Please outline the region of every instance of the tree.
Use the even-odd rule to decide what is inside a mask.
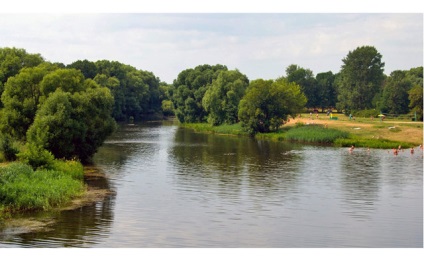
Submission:
[[[278,81],[258,79],[251,82],[247,90],[245,95],[240,102],[238,115],[243,127],[252,135],[258,132],[267,132],[278,129],[290,116],[295,117],[297,113],[299,113],[305,105],[307,100],[305,96],[301,91],[300,86],[295,83],[282,79],[276,80]]]
[[[409,112],[409,106],[408,92],[411,87],[411,83],[406,77],[406,72],[398,70],[392,72],[384,84],[383,89],[381,105],[381,111],[385,113],[396,114],[404,114]]]
[[[419,85],[416,85],[411,89],[408,91],[409,97],[410,104],[409,102],[409,107],[413,113],[417,112],[417,119],[422,121],[423,119],[423,87]]]
[[[25,139],[26,132],[33,121],[39,104],[40,97],[42,94],[40,88],[40,84],[46,74],[56,69],[54,65],[48,63],[44,63],[35,67],[22,69],[17,75],[9,78],[5,85],[5,89],[1,98],[4,107],[1,111],[1,128],[2,132],[8,134],[17,139]]]
[[[221,71],[216,79],[212,81],[212,83],[208,88],[202,100],[202,105],[208,113],[207,121],[213,125],[219,125],[224,123],[231,124],[238,122],[238,106],[240,101],[244,94],[249,82],[248,78],[237,70],[231,71]]]
[[[80,70],[86,79],[87,78],[94,79],[98,72],[97,67],[95,63],[87,60],[86,59],[84,60],[79,60],[72,63],[66,66],[67,68],[71,68]]]
[[[114,61],[101,60],[96,62],[97,73],[94,80],[103,86],[109,87],[115,99],[115,102],[113,112],[113,117],[119,121],[128,120],[131,116],[135,119],[141,119],[145,116],[150,115],[161,114],[161,104],[160,95],[161,95],[159,86],[160,80],[151,72],[139,70],[131,66]]]
[[[291,64],[286,69],[287,81],[297,83],[301,87],[301,91],[303,92],[307,99],[306,108],[314,108],[320,105],[321,98],[317,86],[317,82],[314,77],[313,72],[309,69],[305,69],[298,66],[299,65]]]
[[[36,148],[36,150],[46,150],[50,152],[57,158],[62,158],[69,159],[76,158],[84,162],[89,161],[107,137],[112,133],[115,128],[115,122],[111,116],[113,105],[113,98],[108,88],[100,87],[93,81],[86,83],[86,89],[75,93],[65,92],[60,89],[51,94],[37,112],[36,118],[27,133],[28,145]]]
[[[0,48],[0,97],[4,90],[4,86],[7,81],[9,77],[12,77],[18,74],[20,70],[26,67],[34,67],[40,64],[45,61],[40,54],[31,54],[27,53],[24,49],[13,48],[9,48]],[[0,107],[2,107],[1,102],[0,103]]]
[[[321,107],[323,112],[325,108],[332,108],[336,106],[337,96],[336,90],[334,85],[335,75],[330,71],[328,72],[320,73],[316,75],[317,87],[318,97],[320,100],[318,103],[317,107]]]
[[[222,65],[217,65],[213,66],[207,65],[200,65],[192,69],[186,69],[181,72],[173,83],[172,99],[175,109],[176,115],[180,122],[204,122],[207,118],[207,113],[202,104],[203,97],[212,81],[217,78],[220,71],[228,71],[227,67]]]
[[[85,89],[84,85],[85,79],[83,75],[80,70],[72,69],[58,69],[45,75],[40,83],[40,92],[41,96],[39,100],[41,104],[50,94],[54,92],[58,89],[60,89],[65,92],[75,93],[81,91]]]
[[[380,92],[384,78],[384,62],[381,61],[382,56],[373,46],[362,46],[357,48],[353,51],[349,51],[348,55],[342,60],[344,64],[342,65],[340,73],[340,79],[337,85],[338,89],[338,101],[337,109],[343,109],[347,112],[358,110],[369,109],[373,107],[373,100],[376,94]]]

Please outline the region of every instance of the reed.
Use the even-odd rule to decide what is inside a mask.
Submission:
[[[181,126],[192,129],[196,131],[202,132],[206,132],[219,134],[232,135],[248,135],[248,133],[244,131],[240,123],[233,124],[229,125],[228,124],[224,124],[217,126],[213,126],[207,123],[183,123],[185,124],[181,124]]]
[[[290,141],[294,141],[310,143],[330,144],[334,143],[336,139],[345,138],[349,138],[349,133],[345,132],[335,129],[331,129],[316,125],[307,125],[303,126],[297,126],[287,131],[285,135],[285,139]]]

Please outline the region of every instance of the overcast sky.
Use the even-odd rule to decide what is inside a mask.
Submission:
[[[23,48],[30,53],[39,53],[48,61],[68,64],[80,59],[87,59],[93,61],[104,59],[113,60],[152,72],[163,81],[171,83],[181,71],[202,64],[224,64],[230,69],[238,69],[251,80],[259,78],[272,79],[285,75],[285,68],[292,63],[312,70],[315,75],[321,72],[331,71],[335,73],[339,71],[344,57],[359,46],[372,45],[383,55],[382,59],[385,63],[385,73],[389,74],[394,70],[404,70],[423,65],[423,14],[403,13],[258,13],[117,13],[86,13],[49,12],[44,14],[30,13],[3,13],[0,17],[0,47],[12,47]]]

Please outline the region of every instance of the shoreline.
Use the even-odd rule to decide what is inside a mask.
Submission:
[[[299,124],[307,126],[312,125],[338,130],[349,134],[349,138],[341,138],[335,143],[330,144],[334,146],[349,147],[352,145],[359,147],[364,147],[384,149],[397,147],[401,145],[408,148],[415,147],[423,144],[423,122],[419,121],[388,120],[382,121],[378,119],[362,118],[358,118],[351,120],[346,116],[342,114],[333,114],[333,117],[337,117],[337,120],[332,120],[324,113],[319,113],[317,119],[316,114],[311,117],[307,114],[302,117],[293,118],[283,125],[279,132],[259,133],[254,136],[257,139],[275,141],[285,141],[285,133],[291,129],[298,127]],[[193,123],[191,124],[179,124],[180,126],[192,129],[198,132],[211,133],[219,135],[236,136],[250,136],[244,132],[239,124],[215,126],[205,123]],[[305,141],[305,143],[314,144],[314,141]],[[292,141],[301,143],[303,141]],[[315,142],[317,145],[321,142]]]
[[[40,218],[32,217],[22,217],[19,215],[26,215],[30,213],[24,212],[13,214],[9,217],[3,220],[0,224],[0,238],[4,237],[6,238],[13,235],[27,233],[43,231],[50,229],[49,227],[56,223],[54,213],[65,211],[70,211],[78,209],[85,206],[91,205],[104,200],[105,198],[116,194],[116,192],[109,189],[96,187],[97,186],[88,184],[90,180],[102,178],[107,178],[107,176],[94,166],[84,166],[84,181],[86,184],[86,188],[82,195],[75,198],[63,205],[59,206],[47,211],[36,211],[39,212],[46,212],[47,217]]]

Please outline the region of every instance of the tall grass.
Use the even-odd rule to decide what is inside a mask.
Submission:
[[[349,134],[345,132],[334,129],[325,128],[321,126],[315,125],[310,125],[306,126],[297,126],[287,131],[285,135],[285,139],[291,141],[295,141],[311,143],[319,143],[330,144],[334,143],[336,139],[344,138],[348,138]]]
[[[72,163],[58,163],[58,168],[65,168],[65,171],[51,170],[42,169],[34,171],[31,166],[19,162],[15,162],[0,168],[0,210],[4,212],[10,212],[36,210],[47,210],[53,207],[61,205],[69,201],[74,197],[81,195],[84,190],[84,185],[82,181],[75,178],[80,178],[79,173],[69,173],[70,168],[80,168]]]
[[[185,123],[181,126],[192,129],[196,131],[214,133],[220,134],[235,135],[247,135],[249,134],[245,131],[244,131],[240,123],[232,124],[231,125],[225,124],[217,126],[214,126],[207,123]]]

